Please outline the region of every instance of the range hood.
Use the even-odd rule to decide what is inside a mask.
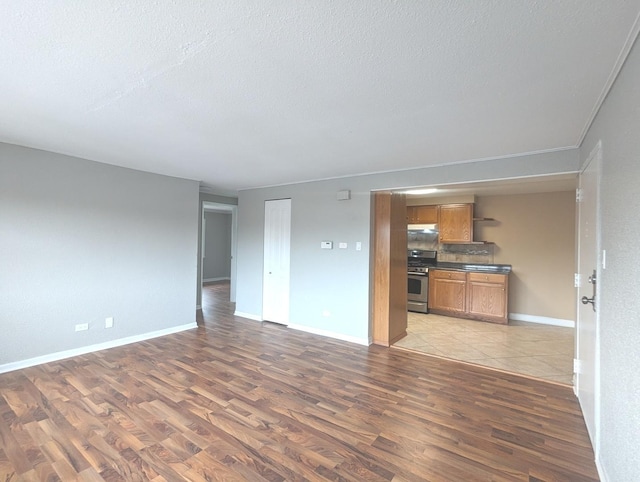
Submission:
[[[408,224],[408,231],[413,232],[434,233],[438,231],[438,227],[437,224]]]

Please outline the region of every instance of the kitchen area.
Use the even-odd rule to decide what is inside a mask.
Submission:
[[[510,213],[512,204],[530,206],[532,199],[542,204],[558,196],[566,203],[566,193],[525,193],[530,199],[518,199],[518,193],[486,197],[471,195],[448,197],[407,197],[407,270],[408,319],[407,336],[396,342],[393,346],[565,384],[572,384],[573,370],[574,330],[564,318],[518,313],[523,307],[540,306],[526,311],[559,314],[562,307],[571,314],[573,300],[565,299],[572,294],[563,281],[562,305],[552,309],[534,301],[538,298],[550,298],[539,287],[541,278],[555,279],[552,271],[537,273],[535,256],[539,257],[539,265],[545,266],[542,247],[528,241],[533,235],[542,241],[548,236],[543,232],[553,207],[542,210],[543,222],[532,220],[533,229],[514,222],[512,227],[504,225],[511,218],[527,217],[529,213]],[[553,250],[560,251],[572,250],[573,242],[568,233]],[[502,221],[484,208],[492,204],[498,206],[496,213],[508,213],[507,221]],[[572,214],[563,209],[562,219],[553,221],[565,225]],[[508,253],[519,249],[513,266],[509,261]],[[495,243],[488,237],[493,233],[499,234]],[[553,300],[548,300],[550,305],[560,305]],[[565,265],[563,272],[573,268]]]

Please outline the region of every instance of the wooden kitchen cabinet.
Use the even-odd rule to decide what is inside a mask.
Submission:
[[[473,204],[469,203],[463,204],[448,204],[439,206],[438,222],[439,230],[439,242],[445,244],[461,244],[473,242]]]
[[[508,275],[504,274],[454,271],[433,269],[429,271],[429,294],[428,303],[429,311],[433,313],[504,324],[508,324]]]
[[[462,272],[443,270],[429,270],[429,291],[428,304],[431,311],[458,316],[466,311],[466,301],[467,297],[466,290],[466,273]]]
[[[407,206],[407,220],[408,224],[434,224],[438,222],[438,205],[421,205],[419,206]]]
[[[467,310],[468,314],[476,319],[500,323],[508,323],[507,301],[508,299],[508,275],[504,274],[472,273],[468,273],[467,278]]]

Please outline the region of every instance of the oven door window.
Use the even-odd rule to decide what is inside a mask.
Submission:
[[[421,278],[417,277],[409,277],[408,280],[408,294],[417,295],[422,295],[422,289],[423,281]]]
[[[422,298],[426,299],[427,295],[428,285],[428,278],[425,276],[409,276],[408,281],[408,293],[410,298],[415,300],[422,299]]]

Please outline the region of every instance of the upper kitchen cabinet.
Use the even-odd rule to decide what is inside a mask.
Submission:
[[[408,224],[434,224],[438,222],[438,205],[420,205],[418,206],[407,206],[407,220]]]
[[[473,204],[469,203],[463,204],[448,204],[439,206],[439,215],[438,219],[439,233],[439,242],[445,244],[464,244],[473,242]]]

